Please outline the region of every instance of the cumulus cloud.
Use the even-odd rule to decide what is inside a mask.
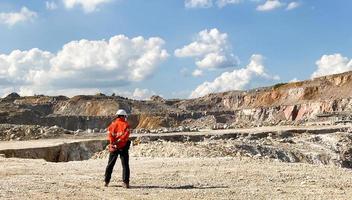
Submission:
[[[246,1],[244,0],[185,0],[184,4],[186,8],[210,8],[214,6],[215,4],[218,8],[222,8],[229,5],[238,4]],[[248,0],[257,4],[262,3],[255,8],[259,11],[269,11],[277,9],[286,5],[286,3],[285,3],[280,0],[265,0],[264,4],[262,1],[264,0]],[[299,2],[293,1],[295,2],[291,2],[287,5],[286,10],[291,10],[295,9],[301,5]]]
[[[289,3],[286,9],[287,10],[292,10],[298,8],[300,5],[300,3],[296,2],[292,2],[290,3]]]
[[[258,5],[256,9],[259,11],[269,11],[277,9],[285,5],[283,4],[285,3],[280,2],[280,0],[267,0],[264,4],[260,5]]]
[[[213,6],[214,4],[213,2],[220,8],[224,7],[231,4],[237,4],[243,1],[243,0],[208,0],[185,0],[185,7],[188,8],[209,8]]]
[[[231,47],[228,41],[228,35],[225,33],[221,33],[218,29],[214,28],[215,29],[208,30],[206,29],[199,32],[195,41],[181,48],[174,51],[175,57],[193,57],[196,59],[195,63],[199,68],[204,69],[212,69],[219,68],[232,67],[237,65],[237,60],[235,56],[231,52]]]
[[[328,75],[340,73],[352,70],[352,59],[345,57],[338,53],[330,55],[324,55],[319,59],[321,60],[316,61],[317,68],[315,72],[311,75],[311,78],[316,78],[316,77]]]
[[[192,74],[194,77],[198,77],[203,76],[203,71],[198,69],[197,69],[193,71]]]
[[[126,90],[113,90],[113,93],[115,93],[115,95],[126,97],[131,99],[142,100],[149,100],[151,96],[156,95],[157,95],[154,91],[148,89],[136,88],[132,91]],[[158,95],[160,96],[162,96],[163,95]]]
[[[93,41],[87,40],[73,41],[65,44],[59,52],[53,53],[37,49],[32,49],[28,51],[24,51],[16,50],[7,55],[2,53],[0,56],[0,85],[16,86],[16,90],[23,94],[30,95],[36,93],[48,93],[48,91],[80,89],[86,89],[90,90],[98,88],[110,88],[125,85],[134,82],[143,80],[151,76],[156,69],[157,65],[168,57],[168,53],[163,48],[164,42],[161,38],[155,37],[146,39],[142,37],[129,38],[123,35],[118,35],[110,38],[108,41],[103,40]]]
[[[231,4],[237,4],[241,2],[243,0],[217,0],[217,1],[216,3],[219,8],[221,8]]]
[[[277,79],[277,76],[273,77],[269,75],[265,72],[265,68],[263,64],[263,56],[255,54],[251,56],[250,63],[246,67],[239,69],[234,70],[231,72],[225,72],[221,74],[221,75],[211,82],[205,82],[200,85],[191,93],[190,98],[195,98],[203,96],[210,93],[244,89],[244,87],[248,85],[253,78],[259,77],[271,79]]]
[[[85,12],[88,13],[96,11],[100,5],[105,4],[113,1],[111,0],[63,0],[63,2],[66,8],[71,9],[75,7],[75,6],[79,6],[82,7]]]
[[[151,95],[152,96],[157,94],[155,92],[148,89],[144,89],[136,88],[132,94],[131,96],[133,99],[142,100],[146,100],[150,99]]]
[[[296,78],[294,78],[288,82],[291,82],[289,83],[299,82],[300,80],[295,77]]]
[[[54,1],[48,2],[50,1],[46,1],[45,3],[47,11],[48,10],[53,10],[57,9],[58,6],[57,5]]]
[[[185,7],[188,8],[209,8],[213,6],[213,0],[185,0]],[[219,8],[221,8],[231,4],[237,4],[243,1],[241,0],[217,0],[215,1],[214,1]]]
[[[31,21],[35,18],[37,17],[37,13],[28,9],[27,7],[22,7],[20,11],[18,12],[12,12],[4,13],[0,13],[0,23],[5,24],[9,26],[12,26],[18,23],[27,21]]]
[[[185,0],[185,7],[188,8],[208,8],[212,6],[212,0]]]

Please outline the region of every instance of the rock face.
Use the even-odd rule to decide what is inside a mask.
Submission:
[[[246,91],[233,91],[206,95],[202,98],[179,100],[180,99],[166,100],[156,95],[149,101],[139,101],[117,96],[96,95],[92,96],[77,96],[70,98],[61,96],[51,97],[44,96],[20,97],[16,95],[0,102],[0,123],[24,124],[55,125],[71,130],[93,128],[104,129],[113,118],[116,110],[122,108],[131,113],[129,120],[133,128],[156,129],[156,128],[185,126],[196,128],[217,128],[246,127],[276,125],[296,125],[324,120],[331,120],[325,117],[332,113],[343,113],[348,114],[352,112],[352,72],[345,73],[318,78],[301,82],[278,84],[271,87],[262,88]],[[325,118],[321,118],[324,114]]]
[[[85,141],[66,143],[61,144],[53,146],[48,146],[32,148],[17,149],[13,149],[1,150],[0,153],[8,157],[26,158],[35,159],[43,159],[50,162],[61,162],[76,161],[87,160],[93,156],[96,153],[104,150],[108,143],[106,140],[88,140],[90,141]]]
[[[153,101],[163,103],[167,102],[165,100],[165,99],[157,95],[154,95],[150,97],[150,100]]]

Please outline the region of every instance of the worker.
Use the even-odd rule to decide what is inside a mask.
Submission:
[[[105,188],[109,185],[111,179],[111,175],[118,156],[119,154],[122,165],[122,181],[123,179],[122,187],[129,188],[130,169],[129,166],[129,156],[128,152],[131,142],[129,139],[130,133],[130,129],[129,125],[127,121],[127,114],[125,110],[119,109],[116,113],[117,118],[110,124],[108,128],[109,152],[110,152],[109,157],[108,164],[106,168],[105,175]]]

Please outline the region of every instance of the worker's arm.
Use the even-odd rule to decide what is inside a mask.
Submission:
[[[130,133],[130,129],[129,125],[127,125],[123,133],[119,138],[120,141],[127,141],[129,138]]]
[[[114,143],[116,139],[113,134],[114,133],[115,125],[113,123],[108,127],[107,132],[107,139],[108,139],[110,144],[113,144]]]
[[[110,145],[109,144],[110,149],[109,151],[111,152],[115,150],[113,149],[117,149],[117,144],[120,140],[121,139],[117,139],[113,134],[113,132],[108,131],[108,138]]]
[[[108,131],[107,136],[107,138],[110,144],[112,144],[114,139],[110,131]]]

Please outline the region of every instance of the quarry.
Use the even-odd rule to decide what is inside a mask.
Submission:
[[[266,199],[298,199],[302,198],[319,199],[323,198],[344,199],[352,194],[352,71],[305,81],[279,84],[273,86],[245,91],[233,91],[211,94],[195,99],[165,99],[159,96],[152,96],[150,100],[141,101],[108,94],[82,95],[72,97],[39,95],[22,97],[13,92],[0,100],[0,198],[13,199],[26,198],[29,194],[31,198],[72,199],[72,195],[78,199],[110,199],[117,195],[123,199],[174,199],[175,195],[180,199],[241,199],[245,198]],[[106,134],[106,128],[114,118],[114,114],[119,107],[130,113],[128,120],[133,131],[131,138],[133,144],[130,151],[131,161],[131,190],[123,190],[118,184],[118,180],[108,188],[103,187],[103,175],[108,156]],[[113,175],[119,178],[119,167]]]

